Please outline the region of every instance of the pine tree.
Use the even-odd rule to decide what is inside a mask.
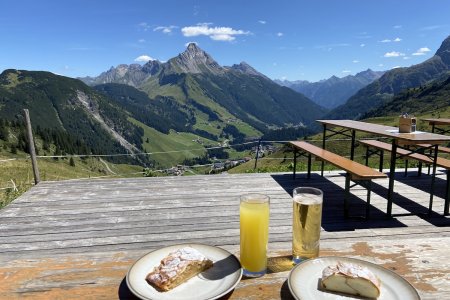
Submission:
[[[43,146],[43,150],[48,151],[49,151],[50,147],[49,142],[45,140],[44,139]]]
[[[61,151],[58,147],[55,149],[54,156],[60,156],[61,155]],[[52,159],[57,160],[58,160],[58,157],[55,157]]]
[[[4,124],[0,124],[0,139],[1,139],[7,142],[9,139],[9,132],[7,128]]]

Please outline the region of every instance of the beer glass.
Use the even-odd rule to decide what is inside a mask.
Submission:
[[[294,263],[298,263],[306,259],[318,257],[319,252],[319,248],[321,225],[322,212],[323,192],[318,189],[310,187],[298,187],[293,190],[293,247],[292,245],[293,259]]]
[[[261,194],[247,194],[240,197],[240,260],[243,270],[244,276],[251,277],[258,277],[262,276],[266,273],[267,265],[267,254],[269,227],[269,197]]]

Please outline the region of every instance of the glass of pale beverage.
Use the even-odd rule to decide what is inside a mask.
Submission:
[[[296,264],[306,259],[318,257],[319,253],[319,249],[321,225],[322,214],[323,192],[319,189],[308,187],[298,187],[293,190],[293,244],[292,248],[293,254],[293,260]]]
[[[259,194],[245,194],[240,197],[240,260],[243,270],[243,275],[249,277],[259,277],[266,274],[267,264],[267,253],[269,229],[269,205],[270,199],[267,195]]]

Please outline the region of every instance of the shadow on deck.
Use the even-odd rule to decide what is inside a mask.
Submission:
[[[431,215],[427,216],[431,176],[424,174],[418,178],[417,172],[409,172],[407,177],[403,172],[396,172],[393,205],[401,208],[393,211],[393,218],[387,218],[386,212],[388,188],[386,179],[376,180],[372,183],[371,207],[369,220],[355,217],[345,219],[343,210],[345,192],[343,188],[344,180],[344,173],[340,174],[328,175],[322,177],[317,173],[312,173],[310,179],[306,178],[305,174],[297,174],[295,181],[290,174],[276,174],[271,177],[291,196],[294,188],[300,186],[310,186],[324,190],[324,200],[322,220],[322,228],[327,231],[346,231],[360,229],[409,227],[401,219],[411,217],[419,218],[432,225],[439,227],[450,226],[450,219],[442,215],[443,200],[445,196],[446,179],[436,177],[435,188],[434,207]],[[365,189],[360,186],[351,188],[350,203],[350,214],[363,216],[365,212]]]

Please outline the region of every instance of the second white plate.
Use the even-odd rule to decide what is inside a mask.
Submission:
[[[242,269],[239,260],[231,253],[221,248],[202,244],[182,244],[171,246],[156,250],[145,255],[138,260],[130,269],[126,278],[127,284],[130,290],[137,296],[142,299],[151,300],[175,300],[182,299],[209,300],[216,299],[226,294],[233,289],[239,283],[242,276]],[[173,289],[166,292],[159,292],[147,283],[145,279],[148,273],[152,271],[154,267],[158,266],[161,260],[171,252],[184,247],[191,247],[196,249],[214,262],[213,267]]]
[[[322,276],[322,272],[324,268],[330,265],[335,265],[338,261],[357,264],[368,268],[381,280],[381,290],[380,297],[376,300],[420,300],[420,297],[414,287],[406,280],[397,274],[381,266],[365,261],[357,259],[342,257],[320,257],[315,259],[311,259],[299,264],[291,270],[288,279],[288,285],[291,292],[294,297],[299,300],[310,299],[323,300],[332,299],[361,299],[363,298],[352,296],[346,296],[342,294],[332,293],[326,292],[319,289],[320,280]]]

